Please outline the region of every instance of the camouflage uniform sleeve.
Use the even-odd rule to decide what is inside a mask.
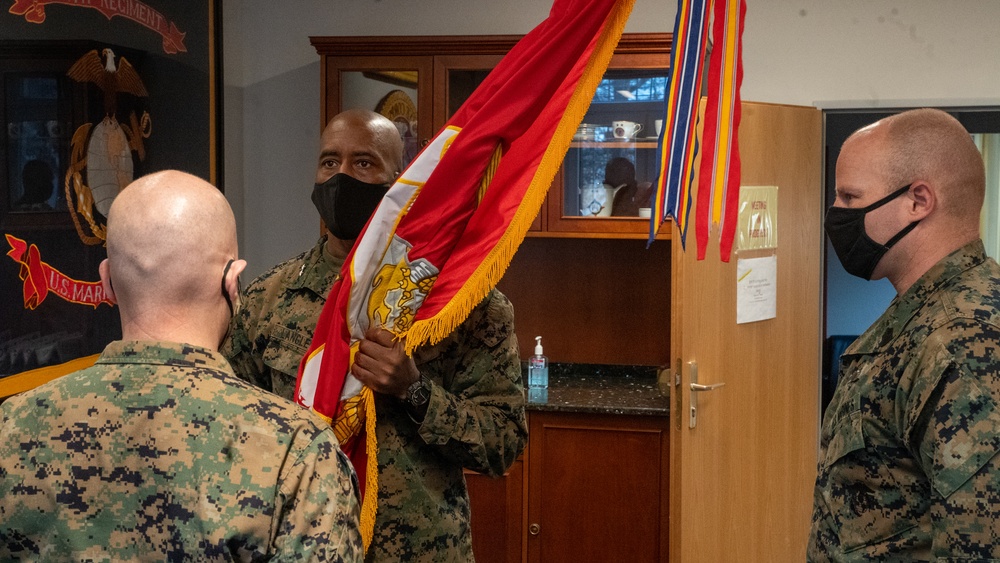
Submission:
[[[458,341],[445,352],[439,362],[434,362],[442,370],[441,385],[432,385],[431,397],[426,414],[418,432],[425,442],[438,448],[441,455],[460,463],[463,467],[492,476],[500,476],[514,462],[525,446],[527,435],[524,394],[517,340],[514,330],[512,304],[500,293],[494,290],[458,330]]]
[[[917,408],[911,418],[914,422],[909,428],[909,444],[931,485],[932,555],[936,557],[987,560],[1000,560],[1000,543],[996,542],[995,526],[983,524],[1000,520],[1000,421],[1000,380],[994,348],[1000,337],[997,327],[971,330],[967,328],[951,334],[949,344],[931,347],[930,356],[923,359],[929,373],[920,378],[928,383],[923,389],[914,389]]]
[[[349,461],[340,449],[331,430],[327,428],[315,435],[296,460],[287,462],[282,470],[285,474],[281,480],[273,545],[275,556],[274,561],[312,561],[361,562],[365,558],[359,527],[360,510],[358,482]],[[294,440],[307,440],[306,433],[299,433]]]

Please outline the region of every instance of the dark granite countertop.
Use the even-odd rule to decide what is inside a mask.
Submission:
[[[528,390],[527,411],[535,411],[668,416],[670,403],[667,386],[662,391],[657,379],[657,368],[647,366],[614,366],[583,364],[551,364],[549,370],[549,385],[547,390]]]

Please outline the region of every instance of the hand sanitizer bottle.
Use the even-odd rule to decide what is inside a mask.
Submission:
[[[528,381],[529,401],[543,402],[547,401],[548,375],[548,359],[543,353],[543,348],[541,342],[541,336],[535,336],[536,344],[534,351],[534,355],[529,359],[528,372]]]

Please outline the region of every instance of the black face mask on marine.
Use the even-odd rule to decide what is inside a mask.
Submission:
[[[331,234],[339,239],[346,240],[357,239],[365,225],[389,189],[388,184],[370,184],[339,172],[323,183],[315,184],[312,196],[312,201]]]
[[[910,184],[863,208],[830,207],[826,213],[825,229],[841,263],[849,274],[869,280],[875,268],[885,253],[920,222],[914,221],[904,228],[883,245],[876,242],[867,235],[865,227],[865,217],[867,213],[880,207],[895,199],[910,190]]]

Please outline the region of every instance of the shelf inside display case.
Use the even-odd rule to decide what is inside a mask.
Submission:
[[[560,200],[557,209],[549,217],[549,230],[568,232],[579,230],[592,231],[596,226],[591,220],[604,219],[607,226],[601,229],[612,231],[634,231],[638,236],[648,235],[648,214],[652,192],[651,187],[657,176],[657,124],[664,114],[664,98],[667,82],[665,68],[640,67],[611,68],[605,74],[583,119],[574,136],[563,162]],[[636,224],[631,227],[621,223],[621,219],[634,219]]]

